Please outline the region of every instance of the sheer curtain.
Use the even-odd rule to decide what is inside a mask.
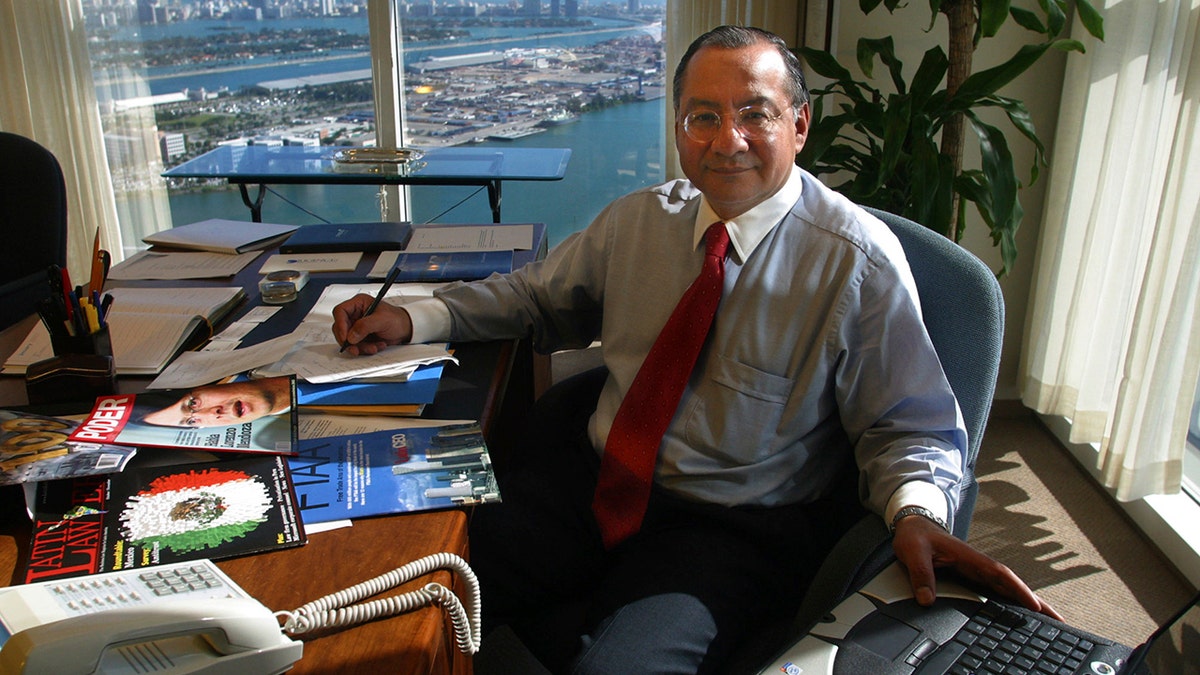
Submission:
[[[0,129],[34,139],[55,154],[63,168],[68,195],[68,267],[74,279],[85,279],[97,226],[100,230],[102,245],[119,257],[121,238],[83,25],[82,10],[78,0],[52,0],[32,2],[21,0],[0,0]]]
[[[1108,0],[1104,14],[1109,33],[1104,43],[1086,39],[1087,55],[1070,57],[1064,87],[1021,364],[1022,400],[1037,412],[1071,419],[1071,442],[1100,444],[1097,468],[1118,499],[1126,501],[1179,491],[1191,396],[1200,367],[1200,146],[1197,106],[1200,102],[1200,50],[1196,42],[1200,13],[1196,0]]]

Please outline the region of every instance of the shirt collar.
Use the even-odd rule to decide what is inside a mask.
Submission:
[[[725,221],[733,248],[741,262],[745,262],[751,254],[766,236],[786,215],[800,198],[803,182],[798,167],[793,166],[791,173],[784,186],[768,199],[733,219]],[[705,232],[710,225],[722,219],[714,211],[703,194],[694,226],[694,247],[698,247],[703,240]]]

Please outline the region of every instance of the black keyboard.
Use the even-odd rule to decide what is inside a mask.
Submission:
[[[917,672],[922,675],[1074,675],[1095,645],[1084,637],[1058,628],[1031,616],[988,602],[957,632],[953,639],[927,658]]]

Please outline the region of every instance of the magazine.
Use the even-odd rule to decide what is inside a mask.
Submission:
[[[302,521],[310,524],[391,513],[419,511],[500,501],[500,495],[490,458],[477,423],[441,426],[391,429],[357,434],[301,440],[298,454],[287,459],[292,472]]]
[[[99,397],[89,415],[70,436],[69,440],[139,446],[197,449],[219,452],[256,452],[294,454],[297,432],[296,384],[293,376],[276,377],[201,386],[189,389],[154,390],[136,394],[113,394]]]
[[[294,490],[284,457],[275,455],[237,457],[216,461],[159,466],[139,466],[136,462],[120,473],[38,483],[33,507],[33,532],[24,578],[25,583],[204,558],[215,559],[301,545],[307,540],[297,513]]]
[[[43,481],[77,476],[103,474],[121,471],[129,460],[137,452],[135,448],[99,442],[68,441],[69,436],[77,427],[79,422],[18,411],[0,410],[0,485]]]

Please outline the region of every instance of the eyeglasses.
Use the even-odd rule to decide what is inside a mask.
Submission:
[[[776,121],[783,117],[783,113],[773,114],[762,105],[750,105],[739,109],[734,114],[734,126],[745,140],[759,140],[771,134],[774,129]],[[712,142],[720,132],[723,123],[721,114],[713,111],[703,110],[689,113],[683,118],[683,128],[687,136],[696,142],[705,143]]]

